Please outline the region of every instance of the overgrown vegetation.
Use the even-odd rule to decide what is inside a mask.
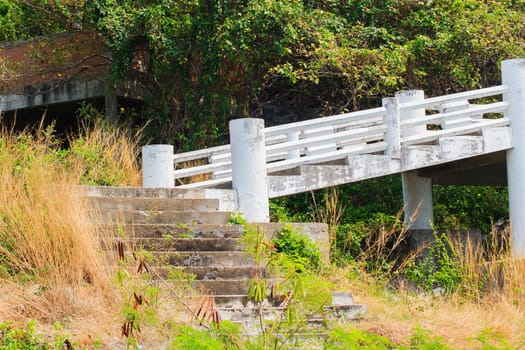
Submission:
[[[499,64],[503,59],[524,56],[525,4],[515,0],[357,1],[228,1],[172,0],[134,1],[0,0],[0,42],[80,30],[103,39],[111,55],[110,86],[132,78],[145,98],[144,111],[136,111],[133,122],[149,122],[145,137],[175,144],[177,150],[188,150],[225,141],[229,119],[248,116],[264,117],[268,123],[278,123],[378,106],[381,98],[401,89],[422,89],[430,96],[499,84]],[[262,337],[243,339],[237,326],[224,322],[197,329],[175,323],[158,325],[159,289],[144,282],[145,276],[120,276],[122,316],[133,340],[140,327],[156,327],[175,339],[171,348],[279,348],[309,346],[293,337],[303,328],[306,317],[327,303],[330,285],[351,290],[369,306],[371,317],[356,325],[332,327],[326,339],[316,344],[327,349],[366,347],[391,349],[457,348],[442,335],[461,343],[460,348],[502,349],[522,347],[525,265],[509,256],[508,232],[493,230],[493,222],[507,215],[507,196],[505,188],[475,187],[434,187],[435,223],[434,243],[424,253],[404,251],[408,237],[401,227],[401,180],[394,176],[341,187],[339,192],[324,191],[272,201],[272,217],[277,221],[321,221],[329,224],[333,265],[325,271],[313,246],[288,227],[272,241],[260,232],[247,230],[259,272],[253,279],[250,296],[260,306],[268,296],[276,298],[287,310],[285,318],[268,325],[261,319]],[[139,140],[111,125],[97,124],[71,137],[65,150],[49,128],[16,134],[4,129],[0,135],[0,276],[2,280],[0,296],[6,296],[0,318],[25,321],[30,317],[49,323],[95,312],[104,317],[115,311],[104,299],[113,292],[98,255],[98,234],[90,225],[85,205],[73,191],[76,184],[131,185],[140,183],[136,163]],[[2,324],[0,342],[4,348],[54,346],[35,336],[34,328]],[[445,229],[481,228],[483,241],[459,240]],[[88,105],[81,106],[80,119],[89,122],[99,114]],[[206,316],[216,315],[211,299],[205,300]],[[0,71],[3,83],[13,79],[13,71]],[[49,62],[35,46],[33,54],[43,63]],[[275,281],[267,280],[266,269],[280,277]],[[244,224],[241,217],[232,217],[232,224]],[[57,64],[64,55],[56,51]]]
[[[121,270],[112,279],[99,260],[97,234],[89,224],[85,206],[75,193],[69,194],[76,183],[131,184],[137,179],[133,162],[136,146],[117,130],[96,125],[94,129],[86,129],[70,139],[71,148],[63,150],[50,129],[18,133],[3,131],[0,148],[2,175],[5,180],[1,205],[2,219],[0,227],[4,239],[0,245],[3,271],[2,291],[16,307],[3,307],[2,317],[26,322],[29,317],[51,324],[58,321],[70,327],[78,315],[98,317],[116,318],[113,335],[125,332],[128,346],[140,346],[151,332],[170,340],[170,347],[176,349],[222,348],[235,349],[293,348],[298,346],[331,349],[346,349],[352,346],[390,349],[449,348],[509,349],[522,343],[519,337],[497,333],[498,324],[487,318],[480,328],[471,328],[452,338],[470,345],[457,347],[441,332],[439,320],[427,322],[426,307],[437,313],[468,305],[470,309],[503,307],[516,325],[511,330],[519,329],[519,316],[525,297],[521,291],[525,278],[523,264],[510,258],[504,237],[494,236],[494,241],[481,246],[442,235],[436,235],[437,244],[428,249],[429,255],[418,264],[413,264],[413,256],[397,255],[395,247],[404,239],[399,234],[401,217],[377,214],[366,223],[347,223],[337,214],[349,208],[341,202],[341,195],[331,191],[316,199],[316,208],[311,215],[330,222],[333,256],[340,267],[321,265],[319,252],[313,243],[288,225],[272,238],[247,225],[246,240],[248,249],[255,257],[259,272],[253,278],[249,296],[260,310],[268,301],[285,309],[281,318],[268,323],[262,315],[258,326],[263,332],[257,337],[242,337],[240,327],[221,320],[212,299],[202,299],[200,314],[180,302],[190,297],[190,277],[175,273],[170,277],[177,281],[177,290],[158,284],[158,276],[149,268],[148,253],[135,250],[133,264],[139,264],[139,274],[132,275]],[[356,324],[333,325],[327,317],[328,338],[308,328],[307,320],[314,315],[326,316],[324,308],[330,304],[332,290],[349,289],[368,306],[373,317]],[[14,346],[38,349],[59,348],[66,339],[73,344],[81,341],[52,331],[44,338],[29,324],[26,330],[22,323],[2,324],[2,347],[8,349]],[[417,317],[412,323],[402,325],[392,316],[388,321],[403,329],[403,337],[396,337],[394,331],[377,332],[373,318],[384,314],[385,306],[408,318]],[[100,162],[115,169],[107,174],[95,170]],[[246,224],[240,215],[233,215],[231,224]],[[402,279],[417,285],[404,290]],[[380,313],[373,309],[378,300],[382,304]],[[180,319],[181,305],[184,312],[192,317]],[[113,147],[118,144],[119,152],[103,152]],[[86,335],[91,348],[97,343]],[[127,149],[131,152],[126,158],[121,155]],[[392,297],[402,300],[393,304]],[[426,325],[415,329],[420,322]]]

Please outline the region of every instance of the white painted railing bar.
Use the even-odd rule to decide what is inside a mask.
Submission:
[[[457,111],[433,114],[434,115],[426,115],[420,118],[415,118],[401,121],[401,127],[421,125],[442,123],[456,118],[469,117],[487,113],[504,113],[508,107],[508,102],[498,102],[494,103],[481,105],[471,105],[467,108],[462,110]]]
[[[291,151],[299,151],[299,157],[293,164],[302,164],[309,161],[304,156],[305,148],[319,145],[337,143],[337,147],[348,147],[360,142],[366,142],[386,140],[391,150],[387,152],[393,157],[399,157],[399,148],[394,146],[402,143],[407,145],[434,140],[443,135],[456,135],[466,132],[465,130],[476,131],[487,124],[471,125],[446,130],[439,133],[434,131],[427,135],[418,135],[404,138],[399,143],[394,140],[388,142],[393,132],[397,127],[383,122],[387,112],[385,107],[322,118],[273,127],[265,128],[265,133],[268,137],[267,146],[267,162],[277,162],[285,160]],[[173,157],[175,164],[201,159],[205,159],[210,163],[175,170],[174,175],[176,179],[209,173],[220,172],[222,177],[231,172],[231,156],[230,145],[223,145],[200,150],[177,154]],[[450,119],[476,115],[486,113],[504,113],[508,105],[506,101],[482,105],[471,105],[465,110],[436,114],[408,120],[401,120],[399,124],[400,128],[410,127],[435,123],[442,123]],[[427,107],[435,107],[441,104],[470,99],[492,96],[506,91],[507,87],[502,85],[495,87],[427,99],[422,102],[414,102],[399,104],[399,111]],[[287,141],[287,133],[308,130],[315,135],[317,129],[321,133],[329,124],[331,128],[337,128],[333,134],[310,137],[305,136],[295,141]],[[499,126],[502,122],[496,122]]]
[[[269,145],[285,143],[287,138],[287,133],[297,131],[310,130],[330,124],[334,124],[339,129],[356,128],[362,125],[366,127],[381,124],[381,119],[376,117],[382,117],[385,111],[383,107],[367,110],[326,117],[278,126],[265,128],[266,145]],[[230,158],[231,149],[229,144],[225,145],[217,146],[199,150],[175,154],[174,159],[175,164],[212,157],[213,161],[221,162]],[[206,165],[202,165],[199,172],[186,176],[191,176],[213,171],[213,168],[207,168]],[[177,174],[177,178],[185,177]],[[375,117],[377,119],[370,119]]]
[[[217,179],[207,180],[205,180],[200,182],[190,183],[177,186],[177,188],[184,189],[205,188],[220,187],[218,186],[225,185],[231,183],[232,179],[231,175],[226,177]]]
[[[507,126],[511,123],[509,118],[500,118],[498,119],[483,119],[479,122],[473,123],[469,125],[443,130],[435,131],[429,131],[423,135],[415,135],[401,138],[401,146],[409,145],[437,140],[439,137],[448,136],[454,136],[476,132],[480,132],[482,128],[491,127]]]
[[[427,98],[420,102],[408,102],[400,104],[400,110],[402,111],[418,109],[418,108],[433,109],[438,110],[440,106],[444,103],[456,102],[457,101],[468,100],[494,96],[499,95],[505,93],[508,89],[508,87],[504,85],[501,85],[492,87],[469,91],[434,97]]]
[[[371,109],[360,111],[331,116],[317,118],[299,122],[269,127],[265,128],[265,136],[269,137],[277,135],[285,134],[292,131],[300,131],[326,125],[333,125],[360,120],[366,121],[370,118],[382,116],[385,112],[384,108],[380,107]]]
[[[344,123],[339,123],[334,126],[334,132],[338,132],[343,131],[350,129],[364,127],[370,127],[383,124],[383,116],[378,116],[380,117],[374,117],[368,118],[365,120],[361,120]]]
[[[201,159],[205,158],[219,154],[226,153],[230,153],[230,144],[218,146],[198,150],[174,154],[173,158],[176,163]]]
[[[288,152],[284,151],[284,152],[271,151],[273,152],[267,152],[266,157],[267,162],[270,162],[287,158],[288,156]],[[221,157],[214,158],[212,164],[218,162],[224,162],[231,161],[231,154],[227,153],[228,154],[223,154],[219,156]],[[300,152],[299,156],[300,156],[305,152]]]
[[[277,152],[287,151],[308,146],[314,146],[346,140],[353,137],[369,136],[375,134],[386,131],[386,126],[375,126],[375,127],[355,129],[337,133],[302,139],[294,141],[267,146],[267,153],[270,154]]]
[[[181,178],[204,174],[212,172],[216,170],[222,170],[226,169],[231,168],[231,161],[226,161],[228,162],[214,163],[208,164],[175,170],[174,175],[176,179]]]
[[[321,162],[327,162],[346,158],[348,156],[369,153],[382,152],[386,150],[387,146],[386,142],[376,142],[378,143],[356,145],[354,148],[345,148],[335,151],[292,159],[288,159],[281,161],[267,164],[267,172],[270,173],[285,170],[292,169],[300,165],[304,165],[313,164]]]
[[[343,148],[362,143],[364,144],[366,143],[370,143],[384,140],[384,131],[383,133],[373,134],[368,135],[370,136],[365,136],[357,138],[353,138],[348,140],[343,140],[336,143],[338,147]]]

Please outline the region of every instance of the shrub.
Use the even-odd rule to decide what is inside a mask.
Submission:
[[[316,270],[320,269],[321,259],[321,255],[319,247],[307,236],[297,231],[290,225],[283,225],[281,231],[273,238],[273,242],[277,251],[278,252],[285,253],[294,259],[299,261],[303,260],[307,263],[304,264],[305,267],[310,267]]]

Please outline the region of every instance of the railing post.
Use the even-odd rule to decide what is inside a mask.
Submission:
[[[411,102],[424,101],[424,90],[403,90],[395,93],[395,97],[399,98],[399,103]],[[426,125],[419,125],[414,127],[406,128],[402,129],[401,133],[401,137],[409,136],[423,133],[427,131]],[[402,118],[404,120],[409,120],[415,118],[421,117],[425,115],[425,108],[420,108],[404,112]]]
[[[142,147],[142,161],[143,183],[143,187],[154,188],[152,187],[172,188],[175,186],[174,177],[174,163],[173,159],[174,155],[174,147],[171,145],[160,144],[158,145],[148,145]]]
[[[503,100],[508,102],[509,106],[505,115],[510,119],[510,123],[512,130],[511,136],[512,148],[506,152],[507,174],[509,198],[509,207],[512,237],[512,253],[514,257],[519,258],[525,257],[525,153],[525,59],[511,59],[502,62],[502,83],[508,87],[507,91],[503,96]]]
[[[300,132],[298,131],[291,131],[287,133],[287,141],[291,142],[293,141],[297,141],[299,140]],[[300,158],[300,151],[299,149],[295,149],[287,152],[287,159],[295,159]]]
[[[239,210],[248,222],[269,222],[269,203],[266,164],[266,154],[264,128],[264,120],[255,118],[245,118],[229,121],[232,167],[232,186],[237,192],[239,204]]]
[[[386,153],[389,157],[399,159],[400,157],[400,120],[399,99],[395,97],[391,97],[387,98],[383,98],[382,103],[387,112],[384,122],[387,126],[387,130],[385,136],[385,141],[387,144],[387,148]]]
[[[402,172],[402,180],[404,207],[404,220],[405,228],[414,231],[420,231],[417,236],[424,235],[424,232],[433,229],[432,179],[419,176],[417,171]],[[424,90],[406,90],[397,92],[395,95],[400,103],[424,101]],[[408,128],[403,128],[400,132],[402,137],[410,136],[425,133],[427,132],[426,125],[421,125]],[[401,120],[409,120],[413,118],[420,118],[425,116],[425,108],[419,108],[412,110],[403,112]],[[414,237],[415,242],[421,237]]]

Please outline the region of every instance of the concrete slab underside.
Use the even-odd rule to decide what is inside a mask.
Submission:
[[[505,151],[501,151],[475,157],[464,159],[435,166],[419,169],[418,174],[423,177],[431,178],[433,184],[446,185],[476,185],[503,186],[507,186],[507,177]]]

